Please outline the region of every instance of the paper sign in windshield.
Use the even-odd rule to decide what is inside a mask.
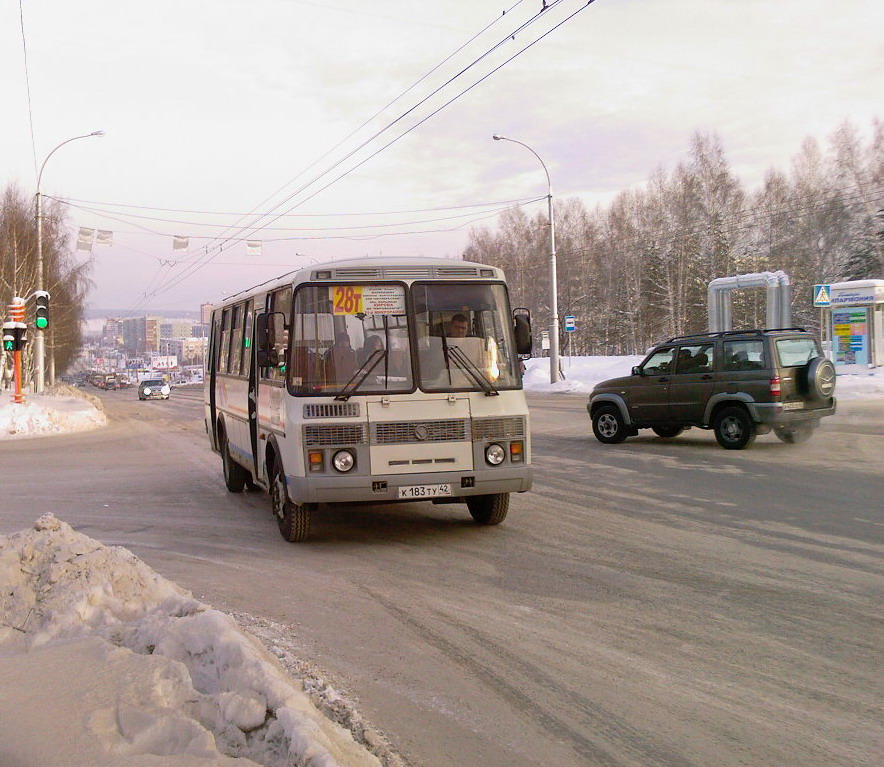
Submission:
[[[339,285],[330,288],[333,305],[333,314],[338,315],[396,315],[405,314],[405,297],[403,289],[399,286],[393,285],[363,285],[359,286],[349,285],[345,286]]]

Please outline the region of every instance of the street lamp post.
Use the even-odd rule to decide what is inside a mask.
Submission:
[[[496,141],[504,140],[521,145],[530,151],[539,161],[546,175],[548,186],[548,209],[550,244],[549,272],[550,276],[550,302],[551,312],[550,335],[550,383],[556,383],[559,379],[559,325],[557,291],[557,272],[553,196],[549,173],[547,167],[536,151],[526,144],[499,134],[494,134],[492,138]]]
[[[40,168],[37,179],[36,204],[37,252],[38,261],[37,266],[37,290],[45,290],[44,281],[43,240],[41,182],[43,171],[49,159],[59,148],[73,141],[90,137],[105,135],[104,131],[100,130],[85,135],[73,137],[62,142],[52,149],[43,162]],[[44,331],[40,328],[35,328],[36,393],[42,393],[45,385],[45,346]]]

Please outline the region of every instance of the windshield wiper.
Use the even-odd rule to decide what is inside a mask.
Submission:
[[[470,376],[483,390],[487,396],[498,396],[499,392],[483,374],[471,359],[456,345],[449,344],[444,347],[448,358],[453,360],[459,369]]]
[[[337,401],[347,401],[358,389],[375,368],[382,360],[386,360],[389,352],[385,349],[375,349],[357,370],[338,395],[333,398]]]

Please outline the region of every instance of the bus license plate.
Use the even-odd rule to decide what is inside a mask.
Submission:
[[[398,488],[398,498],[403,499],[415,499],[440,497],[452,495],[450,484],[446,483],[444,484],[409,486]]]

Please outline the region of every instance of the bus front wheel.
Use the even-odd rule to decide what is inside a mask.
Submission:
[[[467,505],[470,513],[476,523],[480,525],[497,525],[503,522],[507,515],[509,503],[509,493],[500,493],[496,494],[467,496]]]
[[[313,504],[304,504],[294,503],[288,498],[284,472],[281,464],[277,459],[274,463],[270,488],[270,495],[272,511],[277,521],[281,535],[287,542],[300,542],[305,540],[309,533]]]

